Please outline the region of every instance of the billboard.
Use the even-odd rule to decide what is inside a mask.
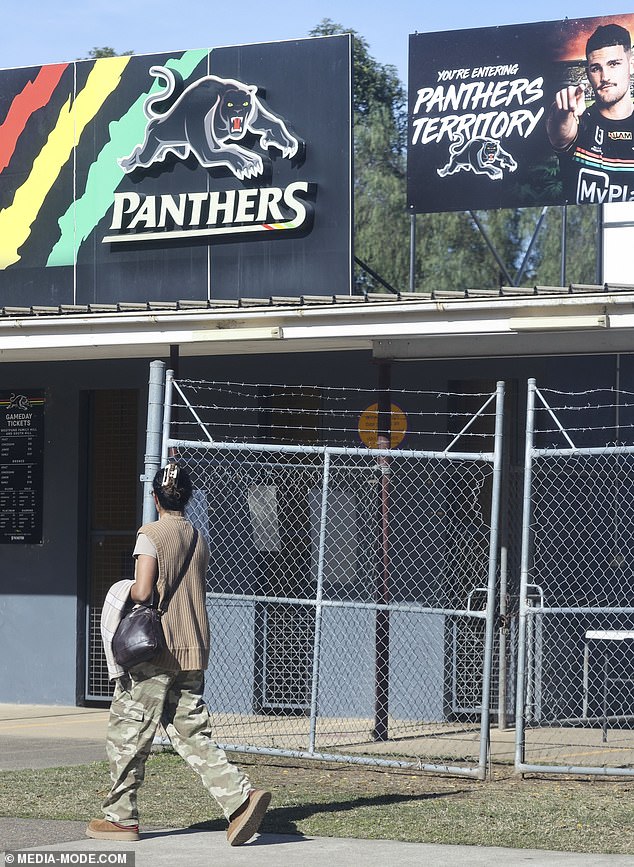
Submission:
[[[634,201],[634,129],[631,34],[634,30],[634,14],[488,28],[410,35],[409,50],[408,207],[412,213],[539,206],[566,203],[593,204]]]
[[[351,37],[346,35],[272,43],[110,58],[0,71],[0,306],[65,305],[128,302],[254,298],[285,295],[349,293],[351,284]]]

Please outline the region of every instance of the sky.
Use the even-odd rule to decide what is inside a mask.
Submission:
[[[319,0],[315,2],[275,3],[271,0],[206,0],[144,0],[138,3],[129,0],[4,0],[3,25],[0,34],[0,67],[35,66],[84,58],[93,47],[109,46],[120,52],[131,50],[140,54],[302,38],[325,17],[354,30],[366,39],[372,56],[381,63],[394,65],[403,83],[407,85],[408,35],[414,33],[497,26],[634,12],[634,0],[614,1],[609,5],[581,0],[577,3],[540,0],[524,5],[494,0],[481,4],[473,0],[456,0],[452,3],[430,2],[423,0],[393,0],[387,3],[374,0]]]

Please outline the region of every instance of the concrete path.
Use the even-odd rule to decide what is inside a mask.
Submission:
[[[344,867],[361,864],[365,867],[502,867],[525,865],[538,867],[634,867],[634,856],[568,853],[536,850],[406,843],[391,841],[262,834],[243,847],[228,847],[224,832],[195,829],[147,829],[139,842],[130,844],[91,840],[84,836],[85,822],[20,819],[0,817],[0,852],[17,850],[95,853],[134,850],[136,867],[211,867],[240,867],[245,864],[260,867],[280,867],[298,864],[302,867]],[[0,705],[0,770],[69,766],[105,759],[104,741],[108,714],[106,710],[25,705]]]
[[[242,847],[229,848],[223,832],[188,829],[151,831],[143,834],[139,842],[126,844],[92,840],[83,837],[83,823],[1,819],[0,832],[3,850],[17,848],[16,843],[32,851],[92,852],[135,851],[135,867],[176,867],[181,864],[190,867],[241,867],[246,864],[261,867],[280,867],[285,864],[306,867],[351,867],[356,864],[365,867],[473,867],[513,867],[520,864],[541,867],[633,867],[634,858],[629,856],[566,853],[537,850],[516,850],[493,847],[476,847],[405,843],[392,841],[305,837],[293,835],[261,835]]]

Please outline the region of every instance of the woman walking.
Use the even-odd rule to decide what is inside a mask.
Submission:
[[[130,841],[139,839],[137,793],[144,779],[145,766],[158,725],[162,722],[173,746],[200,776],[204,786],[220,805],[229,823],[227,838],[232,847],[243,844],[256,833],[271,799],[271,793],[255,789],[246,775],[228,761],[226,755],[213,741],[209,713],[202,697],[209,652],[209,628],[205,602],[205,578],[209,557],[207,544],[184,516],[184,509],[192,494],[192,482],[186,469],[172,462],[156,474],[153,481],[153,495],[159,519],[139,528],[134,554],[136,559],[135,578],[129,590],[132,603],[148,604],[156,593],[159,601],[168,600],[167,609],[161,619],[167,647],[151,660],[132,667],[116,683],[107,730],[107,747],[112,787],[103,804],[104,819],[93,819],[86,828],[87,836],[99,839]]]

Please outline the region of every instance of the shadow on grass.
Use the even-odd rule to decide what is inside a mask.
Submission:
[[[361,797],[350,800],[310,803],[289,807],[272,808],[267,813],[260,829],[260,833],[304,836],[303,832],[298,829],[297,823],[318,814],[341,813],[368,807],[382,807],[413,802],[420,802],[459,795],[463,790],[453,790],[449,792],[408,795],[399,794],[370,797]],[[192,825],[187,831],[217,831],[226,829],[226,823],[222,820],[213,820]]]

